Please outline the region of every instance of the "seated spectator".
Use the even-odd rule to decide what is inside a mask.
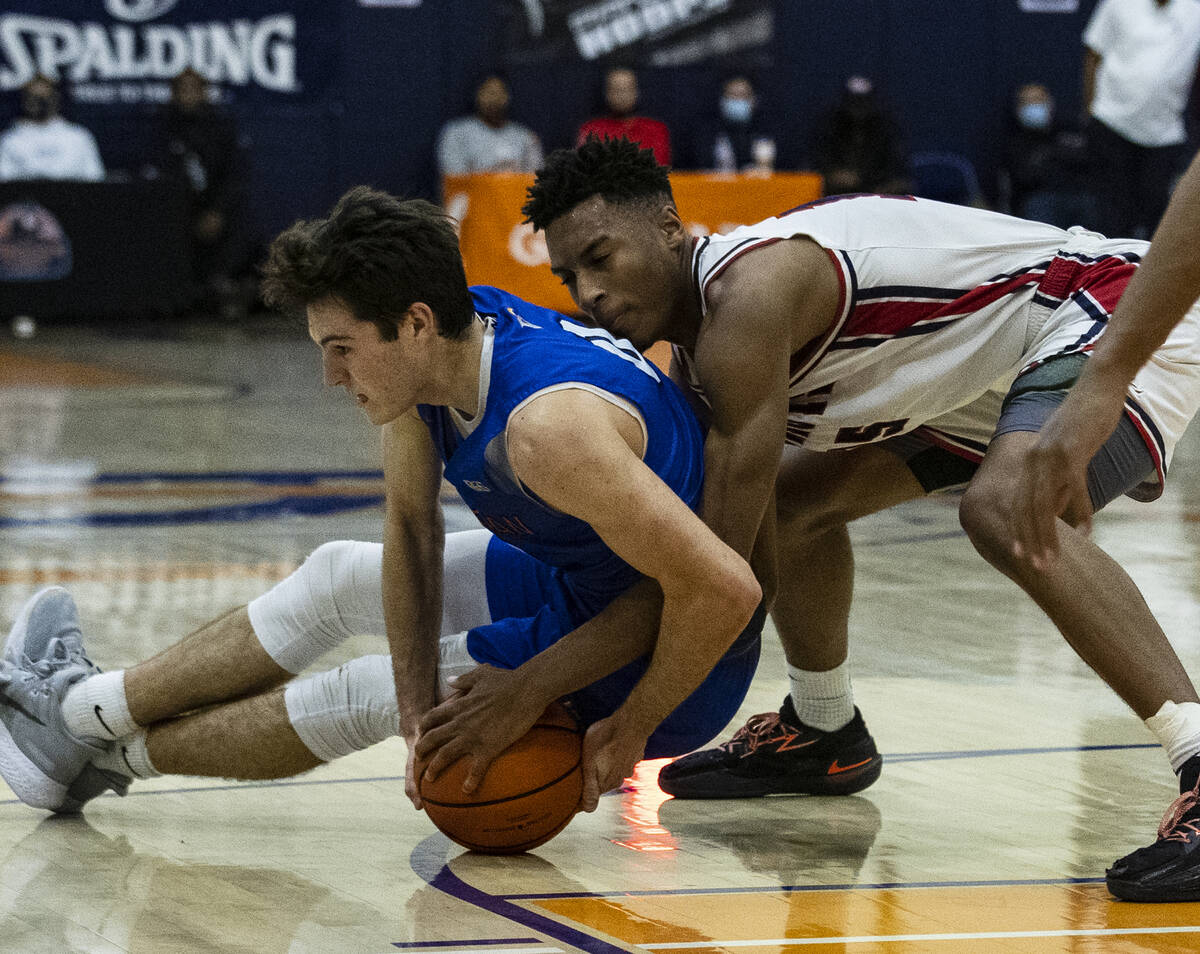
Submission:
[[[773,134],[766,129],[760,117],[757,97],[750,79],[744,75],[734,75],[724,81],[717,107],[717,114],[701,125],[699,135],[695,138],[690,166],[726,173],[744,172],[771,173],[775,167],[776,143]]]
[[[1036,82],[1019,86],[1013,101],[1013,114],[999,174],[999,197],[1004,210],[1018,216],[1067,228],[1073,225],[1095,226],[1098,219],[1098,202],[1090,190],[1092,167],[1084,135],[1077,129],[1061,121],[1056,112],[1054,99],[1046,87]]]
[[[171,81],[171,95],[162,120],[158,153],[159,170],[183,183],[189,197],[189,219],[184,225],[189,233],[194,278],[201,297],[198,307],[204,310],[217,310],[232,318],[244,309],[244,293],[237,285],[249,257],[239,216],[244,202],[244,149],[232,117],[212,103],[207,80],[197,70],[186,68]]]
[[[440,174],[445,175],[484,172],[535,172],[542,162],[543,150],[540,139],[533,131],[509,119],[510,93],[506,82],[500,75],[493,73],[486,76],[476,89],[474,100],[475,114],[451,120],[443,128],[438,139],[437,152]]]
[[[869,193],[906,194],[911,190],[906,151],[899,125],[883,108],[876,95],[873,84],[868,78],[856,75],[849,78],[838,102],[818,123],[814,140],[815,167],[825,178],[825,194]]]
[[[664,166],[671,163],[671,145],[669,129],[662,121],[635,114],[639,93],[636,75],[630,68],[619,67],[608,70],[605,78],[604,95],[607,115],[589,119],[579,128],[576,145],[583,143],[591,134],[603,139],[626,139],[652,150],[657,161]]]
[[[21,116],[0,137],[0,180],[26,179],[103,180],[105,171],[93,133],[82,126],[67,120],[60,115],[61,95],[55,81],[38,73],[21,88]]]

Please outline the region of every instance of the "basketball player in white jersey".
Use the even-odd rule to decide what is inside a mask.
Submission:
[[[1119,860],[1107,874],[1112,893],[1141,900],[1200,900],[1200,740],[1200,701],[1186,672],[1128,575],[1082,533],[1059,524],[1059,558],[1041,571],[1015,554],[1010,504],[1025,450],[1075,381],[1147,245],[909,197],[855,196],[831,198],[729,233],[695,239],[683,228],[664,168],[629,143],[592,141],[552,156],[539,174],[523,211],[546,236],[552,267],[583,311],[600,325],[642,347],[670,340],[678,378],[692,388],[709,423],[703,517],[724,540],[747,558],[757,536],[770,529],[772,489],[778,498],[778,591],[773,612],[789,664],[791,690],[779,712],[755,716],[728,744],[680,759],[662,770],[659,784],[676,797],[715,798],[792,792],[849,793],[871,784],[879,774],[879,756],[852,699],[846,658],[853,565],[847,522],[930,492],[966,484],[959,517],[975,549],[1037,601],[1080,655],[1156,733],[1181,781],[1181,810],[1154,845]],[[1200,315],[1193,310],[1132,380],[1120,424],[1087,468],[1093,510],[1125,493],[1145,501],[1159,495],[1174,444],[1200,404]]]

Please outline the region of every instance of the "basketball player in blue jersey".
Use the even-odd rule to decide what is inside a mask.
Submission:
[[[779,580],[772,612],[787,656],[791,689],[779,712],[756,716],[726,744],[679,759],[660,772],[661,788],[678,797],[715,798],[787,793],[857,792],[878,778],[881,762],[851,693],[846,661],[853,564],[847,522],[936,490],[965,485],[959,518],[976,550],[1035,599],[1081,656],[1147,724],[1164,746],[1182,791],[1155,843],[1120,860],[1108,871],[1108,887],[1120,897],[1142,900],[1200,900],[1200,777],[1200,701],[1187,674],[1131,579],[1084,534],[1060,521],[1056,562],[1037,567],[1016,548],[1012,504],[1029,446],[1071,389],[1147,245],[904,196],[845,196],[819,201],[727,234],[692,238],[674,205],[666,169],[630,143],[593,141],[552,155],[537,177],[524,212],[546,238],[553,270],[593,321],[643,348],[661,339],[673,344],[673,371],[691,390],[709,420],[702,516],[743,557],[778,513],[777,574],[760,575],[765,588]],[[1087,466],[1090,506],[1094,511],[1124,493],[1146,501],[1158,495],[1174,444],[1200,404],[1200,309],[1193,308],[1133,378],[1116,428]]]
[[[287,777],[400,733],[409,743],[408,795],[419,805],[415,760],[422,716],[457,692],[455,678],[482,667],[520,671],[521,700],[505,716],[531,726],[546,705],[560,698],[586,731],[584,809],[629,774],[638,758],[685,753],[715,735],[734,714],[753,675],[758,653],[757,627],[746,628],[762,595],[749,567],[693,513],[701,489],[702,433],[681,391],[627,343],[493,288],[468,289],[453,227],[435,207],[361,188],[348,192],[325,220],[297,223],[273,242],[263,281],[268,302],[306,315],[310,334],[322,352],[325,384],[345,388],[382,432],[386,496],[383,544],[340,541],[320,546],[296,572],[246,607],[232,611],[147,662],[124,671],[100,672],[86,657],[73,602],[62,588],[45,589],[26,605],[7,640],[0,680],[0,773],[25,803],[54,811],[73,811],[108,785],[123,792],[131,779],[166,773],[253,779]],[[347,636],[386,633],[391,655],[365,656],[318,675],[298,675]],[[486,529],[444,535],[439,499],[443,475],[453,484]],[[453,721],[439,718],[423,753],[431,770],[455,757]],[[638,602],[651,584],[659,611],[652,627],[633,631],[623,623],[621,600]]]

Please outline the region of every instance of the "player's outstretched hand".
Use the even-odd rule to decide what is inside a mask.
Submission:
[[[1038,571],[1046,570],[1059,553],[1058,518],[1086,533],[1090,533],[1093,510],[1087,487],[1087,469],[1090,461],[1116,428],[1124,411],[1125,391],[1095,382],[1084,375],[1075,386],[1067,400],[1051,417],[1027,453],[1013,504],[1014,555],[1027,561]]]
[[[428,712],[421,720],[416,752],[419,767],[431,780],[459,759],[464,757],[470,759],[470,768],[464,780],[464,791],[473,792],[482,782],[489,766],[503,751],[528,732],[549,703],[541,704],[539,693],[518,670],[504,670],[481,664],[450,682],[456,692],[448,699]]]
[[[618,718],[611,717],[590,725],[585,735],[583,749],[583,779],[584,783],[580,811],[591,812],[597,808],[601,794],[619,786],[625,779],[633,774],[637,763],[643,757],[647,739],[645,735],[623,726]]]

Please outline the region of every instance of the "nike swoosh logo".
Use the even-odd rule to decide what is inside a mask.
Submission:
[[[97,719],[110,736],[116,737],[116,735],[107,724],[102,715],[102,706],[98,705],[94,705],[94,713]]]
[[[4,691],[0,689],[0,701],[9,706],[30,720],[39,725],[44,727],[45,723],[14,700]]]
[[[865,765],[872,761],[871,757],[856,763],[845,766],[840,765],[836,758],[826,773],[830,775],[848,771]]]
[[[121,756],[128,769],[131,776],[135,778],[142,778],[134,769],[130,763],[127,756],[127,747],[123,745],[121,747]]]

